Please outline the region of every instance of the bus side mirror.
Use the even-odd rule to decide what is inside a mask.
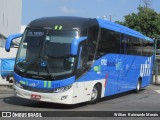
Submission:
[[[78,49],[80,42],[84,41],[88,38],[86,37],[81,37],[76,39],[75,38],[72,42],[71,47],[71,55],[77,55]]]
[[[11,44],[13,40],[19,38],[20,36],[21,38],[23,34],[14,34],[12,35],[11,35],[7,38],[5,46],[5,50],[8,52],[10,52]]]

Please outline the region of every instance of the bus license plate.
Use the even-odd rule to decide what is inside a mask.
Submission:
[[[41,98],[41,96],[40,95],[32,94],[31,97],[31,99],[36,100],[40,100]]]

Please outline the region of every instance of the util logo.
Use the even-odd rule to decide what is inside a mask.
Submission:
[[[150,76],[151,70],[151,62],[152,60],[150,56],[145,62],[145,64],[141,64],[140,73],[141,78],[142,77],[146,76]]]

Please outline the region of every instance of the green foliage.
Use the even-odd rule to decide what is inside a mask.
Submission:
[[[117,23],[124,25],[132,29],[134,29],[142,33],[147,36],[151,37],[155,37],[154,38],[159,35],[160,35],[160,14],[156,13],[153,9],[145,7],[138,7],[138,12],[137,14],[135,13],[130,14],[125,16],[125,21],[123,22],[118,22],[117,20]]]

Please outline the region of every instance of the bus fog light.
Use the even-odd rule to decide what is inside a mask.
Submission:
[[[67,99],[68,95],[64,95],[66,96],[62,96],[61,99],[62,100],[63,100]]]

